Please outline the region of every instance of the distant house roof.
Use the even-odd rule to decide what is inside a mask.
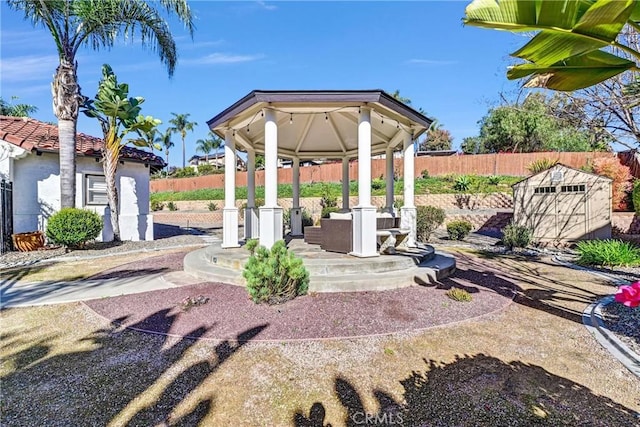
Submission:
[[[29,151],[58,152],[59,148],[58,127],[53,125],[30,118],[4,116],[0,116],[0,139]],[[81,133],[77,133],[76,142],[76,154],[94,157],[101,157],[101,152],[104,145],[102,139]],[[145,163],[155,166],[164,166],[165,164],[162,158],[150,152],[132,147],[125,146],[120,154],[123,159]]]
[[[424,156],[452,156],[457,154],[457,150],[427,150],[425,151],[417,151],[415,155],[419,157]]]

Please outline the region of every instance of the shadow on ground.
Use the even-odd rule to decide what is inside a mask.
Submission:
[[[514,302],[577,323],[582,323],[582,311],[591,303],[615,291],[612,287],[595,278],[590,284],[577,282],[569,269],[537,258],[500,255],[482,254],[478,257],[462,252],[455,252],[457,269],[454,275],[441,281],[437,286],[447,289],[453,287],[465,289],[471,293],[477,292],[479,288],[491,287],[502,295],[509,295],[515,292]]]
[[[28,348],[8,355],[4,361],[5,366],[13,366],[13,372],[2,377],[3,397],[0,407],[2,411],[2,426],[42,425],[76,425],[80,422],[86,425],[176,425],[195,426],[214,408],[213,398],[202,398],[186,402],[186,398],[197,389],[207,377],[219,369],[225,361],[262,331],[266,325],[247,330],[237,336],[237,341],[221,341],[211,352],[211,356],[190,365],[185,359],[190,349],[195,343],[194,339],[147,335],[117,329],[117,323],[126,320],[122,317],[107,328],[97,330],[74,347],[89,347],[93,349],[59,354],[52,354],[52,345],[55,335],[30,344]],[[3,335],[2,340],[6,348],[16,347],[24,342],[22,337],[27,331]],[[156,312],[153,317],[162,319],[168,331],[176,317],[165,312]],[[203,327],[190,331],[189,336],[196,338],[207,332]],[[178,416],[173,412],[179,405],[181,410]]]
[[[616,425],[637,425],[638,417],[633,411],[607,398],[593,394],[588,388],[565,378],[552,374],[541,367],[515,361],[507,363],[483,354],[460,357],[448,365],[425,359],[427,369],[423,372],[415,371],[408,377],[399,381],[405,391],[401,402],[382,390],[374,389],[375,405],[365,405],[366,397],[353,386],[347,378],[337,377],[334,383],[334,395],[346,412],[346,416],[333,425],[358,426],[371,425],[438,426],[480,426],[585,425],[611,426]],[[308,411],[295,413],[293,423],[298,427],[326,427],[330,425],[323,402],[315,402]]]

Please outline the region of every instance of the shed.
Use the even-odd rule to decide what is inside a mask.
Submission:
[[[612,189],[612,180],[606,177],[589,173],[560,164],[557,164],[551,168],[533,175],[513,185],[514,195],[514,223],[533,229],[533,239],[543,242],[566,242],[587,239],[602,239],[611,237]]]

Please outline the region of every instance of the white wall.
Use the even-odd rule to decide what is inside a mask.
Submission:
[[[44,153],[40,156],[31,154],[21,159],[14,159],[13,175],[14,187],[14,233],[46,229],[46,219],[60,208],[59,156],[54,153]],[[149,169],[140,163],[125,162],[125,165],[119,165],[116,179],[120,198],[120,224],[122,240],[153,240],[153,216],[149,214]],[[84,182],[86,174],[103,174],[102,164],[89,157],[78,157],[76,179],[76,206],[89,209],[104,217],[105,226],[99,240],[108,241],[113,238],[107,206],[86,206]],[[4,168],[3,164],[0,160],[0,168]]]

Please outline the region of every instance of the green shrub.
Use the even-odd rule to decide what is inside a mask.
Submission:
[[[328,207],[323,207],[321,213],[321,218],[329,218],[331,212],[338,212],[340,209],[336,206],[330,206]]]
[[[469,190],[471,186],[471,180],[468,176],[464,175],[463,175],[456,177],[453,187],[455,191],[469,191]]]
[[[632,194],[632,202],[634,211],[640,216],[640,180],[636,180],[633,187]]]
[[[177,170],[171,176],[175,178],[192,177],[198,176],[198,172],[193,168],[189,166],[188,166],[184,168],[175,169]]]
[[[161,202],[157,200],[151,200],[150,205],[152,211],[159,211],[163,209],[164,208],[164,204]]]
[[[640,248],[629,242],[625,242],[618,240],[592,240],[588,241],[582,241],[577,244],[577,251],[579,255],[578,263],[582,265],[611,266],[636,266],[640,265]]]
[[[302,227],[313,226],[313,219],[311,215],[307,210],[308,209],[303,208],[301,212],[302,218]]]
[[[450,298],[456,301],[463,302],[468,302],[472,301],[472,295],[467,291],[463,289],[457,288],[452,288],[446,292],[446,295]]]
[[[532,237],[532,232],[529,228],[512,223],[511,223],[502,229],[503,236],[502,241],[505,246],[510,250],[520,247],[523,248],[527,247],[531,243]]]
[[[209,164],[201,164],[203,165],[198,165],[197,170],[198,174],[202,175],[206,175],[213,174],[215,170],[214,166],[213,166]]]
[[[401,209],[404,204],[404,200],[403,197],[397,197],[394,199],[393,206],[393,207],[399,210],[400,209]]]
[[[172,201],[170,201],[169,203],[168,201],[167,208],[171,211],[177,211],[178,209],[177,205]]]
[[[429,171],[427,169],[423,169],[421,173],[421,177],[424,179],[430,178],[429,177]]]
[[[549,169],[557,164],[559,160],[552,160],[548,158],[544,158],[533,161],[525,168],[530,171],[533,175],[543,171]]]
[[[256,247],[258,243],[248,242],[246,246],[251,248],[251,253],[242,275],[247,280],[247,290],[253,301],[257,303],[264,302],[271,304],[281,303],[307,293],[309,282],[309,274],[301,259],[287,249],[284,241],[280,240],[274,243],[273,247],[269,250],[262,246]]]
[[[218,208],[218,204],[214,202],[209,202],[207,206],[209,211],[216,211]]]
[[[373,179],[371,183],[371,186],[372,190],[381,190],[385,188],[386,188],[386,184],[385,180],[384,180],[380,178],[376,179]]]
[[[88,241],[93,240],[98,236],[103,227],[102,217],[94,212],[86,210],[74,208],[63,208],[48,219],[46,233],[48,239],[54,243],[73,248],[76,247],[83,247]]]
[[[440,208],[432,206],[418,206],[416,216],[416,232],[418,241],[424,242],[428,241],[432,232],[440,226],[444,222],[445,216],[444,210]]]
[[[500,182],[500,176],[494,175],[487,177],[487,181],[489,185],[498,185]]]
[[[455,220],[447,224],[447,231],[448,235],[451,240],[463,240],[471,231],[473,227],[469,221],[465,220]]]

